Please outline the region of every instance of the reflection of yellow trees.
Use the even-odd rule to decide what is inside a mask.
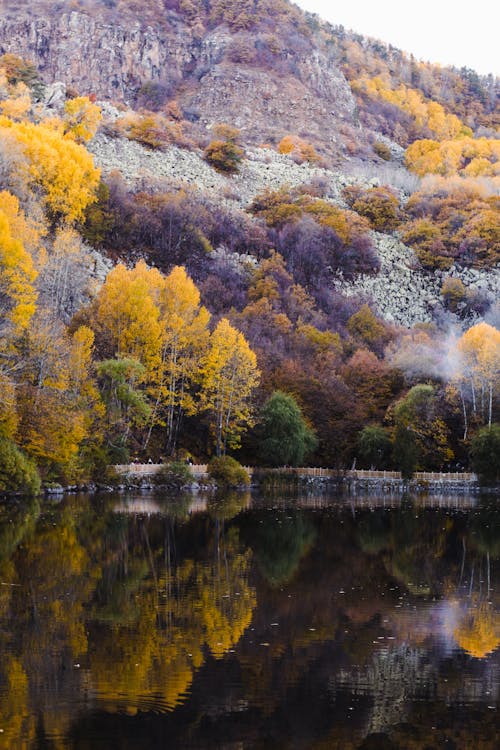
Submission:
[[[168,570],[154,581],[143,581],[142,587],[136,595],[139,599],[136,623],[117,624],[102,633],[89,653],[91,678],[100,698],[108,710],[122,709],[132,714],[152,705],[170,710],[181,703],[191,684],[195,670],[203,665],[205,645],[216,659],[220,658],[237,643],[250,623],[255,603],[255,591],[247,584],[251,552],[240,552],[237,532],[220,533],[217,521],[217,530],[213,548],[209,550],[209,564],[188,559],[172,571]]]
[[[459,646],[475,658],[483,658],[494,651],[500,644],[500,613],[494,611],[491,606],[486,602],[482,602],[474,609],[468,610],[463,617],[460,623],[454,632],[454,636]]]
[[[28,720],[29,713],[28,708],[28,679],[19,659],[12,656],[2,659],[2,689],[0,695],[0,726],[2,730],[2,740],[8,747],[28,748],[34,737],[34,726]]]

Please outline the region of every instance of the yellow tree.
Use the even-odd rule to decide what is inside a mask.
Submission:
[[[0,330],[4,336],[7,328],[10,333],[19,334],[27,327],[35,311],[36,293],[33,285],[37,275],[30,255],[12,230],[10,215],[17,214],[18,204],[17,198],[6,193],[0,193],[0,311],[3,321]]]
[[[165,280],[160,299],[160,308],[162,331],[161,365],[156,384],[157,395],[166,411],[167,445],[167,454],[172,453],[175,447],[178,432],[183,412],[191,416],[196,410],[196,401],[193,394],[193,385],[199,381],[202,357],[205,352],[208,340],[208,324],[211,316],[205,307],[200,306],[200,292],[183,267],[175,267]]]
[[[239,444],[241,434],[247,427],[252,425],[252,411],[251,396],[259,381],[260,375],[257,365],[256,356],[243,335],[232,326],[227,319],[223,318],[212,333],[208,351],[204,361],[202,380],[201,405],[208,412],[215,439],[217,456],[225,452],[227,447],[236,448]]]
[[[500,332],[496,327],[483,322],[473,326],[463,334],[457,343],[457,349],[459,356],[459,372],[458,379],[460,383],[467,382],[470,387],[472,406],[474,415],[480,414],[484,421],[486,408],[485,403],[487,399],[487,420],[490,427],[492,422],[493,398],[500,384]],[[466,411],[463,417],[466,418]]]
[[[160,365],[161,338],[162,330],[160,320],[159,299],[164,283],[164,279],[160,272],[155,269],[148,268],[144,261],[140,261],[130,270],[121,264],[117,265],[108,275],[97,300],[96,323],[97,332],[101,340],[101,347],[105,347],[111,356],[117,355],[136,359],[150,372],[158,369]]]
[[[5,116],[0,116],[0,138],[10,144],[19,145],[27,161],[27,175],[32,187],[42,193],[46,207],[53,217],[71,223],[84,219],[84,211],[95,199],[95,194],[99,184],[100,172],[94,165],[92,156],[84,147],[62,132],[63,125],[60,121],[36,124],[29,122],[16,122]]]
[[[77,141],[81,143],[90,140],[95,134],[102,119],[101,109],[87,97],[77,97],[67,101],[64,106],[64,116],[65,132]]]

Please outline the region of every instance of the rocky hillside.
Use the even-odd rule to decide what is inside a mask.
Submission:
[[[0,52],[11,52],[33,61],[47,82],[60,81],[80,93],[133,104],[148,86],[154,85],[160,97],[176,99],[189,119],[202,131],[216,122],[226,121],[243,130],[248,143],[275,142],[289,132],[306,135],[331,153],[339,153],[339,129],[343,123],[354,125],[355,103],[350,87],[335,60],[335,54],[313,45],[308,27],[300,16],[285,22],[279,33],[264,22],[254,29],[238,31],[221,22],[192,23],[188,11],[169,9],[169,3],[155,15],[134,12],[128,3],[63,3],[61,11],[55,12],[52,3],[20,2],[0,19]],[[280,35],[285,31],[290,43]]]
[[[348,208],[342,191],[352,183],[370,191],[384,185],[393,191],[403,213],[410,194],[418,194],[421,175],[409,174],[404,163],[407,144],[430,137],[445,142],[454,133],[483,138],[494,135],[498,112],[498,80],[476,76],[470,71],[445,71],[415,64],[398,51],[325,24],[284,0],[148,1],[139,5],[131,0],[81,0],[61,3],[4,1],[0,27],[0,53],[11,53],[33,61],[48,86],[43,97],[48,113],[60,112],[67,97],[78,94],[97,98],[105,114],[103,126],[89,146],[106,179],[120,171],[130,193],[188,189],[223,206],[228,213],[247,218],[252,201],[264,191],[301,190],[303,185],[321,184],[321,197],[344,210]],[[330,287],[353,299],[365,300],[386,320],[407,326],[441,317],[445,309],[441,288],[448,278],[461,280],[467,294],[452,308],[474,317],[488,311],[500,295],[499,241],[487,212],[470,220],[481,244],[494,242],[488,261],[472,259],[463,238],[428,237],[414,230],[421,214],[408,216],[409,230],[395,233],[396,224],[384,226],[372,221],[371,241],[379,270],[360,267],[354,276],[339,263],[327,275]],[[218,172],[201,157],[213,126],[223,121],[238,129],[245,156],[235,173]],[[129,240],[107,238],[101,248],[113,256],[142,255],[168,270],[169,258],[158,259],[149,246],[127,247]],[[310,144],[314,158],[301,158],[296,147],[289,153],[277,153],[279,143],[290,133],[294,143]],[[494,196],[497,192],[494,163],[484,174],[494,182],[480,189]],[[132,127],[118,125],[138,112],[140,136],[132,135]],[[429,263],[429,242],[441,257]],[[498,210],[489,197],[484,211]],[[471,170],[465,161],[465,176],[482,174]],[[259,255],[250,245],[243,254]],[[168,132],[164,139],[156,134],[164,127]],[[272,230],[266,243],[276,244]],[[219,237],[218,244],[225,247],[225,237]],[[189,256],[180,258],[190,267]]]

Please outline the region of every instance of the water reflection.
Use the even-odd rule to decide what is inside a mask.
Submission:
[[[72,497],[42,511],[37,504],[3,506],[0,510],[0,733],[8,748],[281,747],[348,748],[496,747],[500,669],[500,520],[497,505],[465,498],[440,498],[434,503],[406,498],[256,498],[236,493],[218,496],[182,495],[172,499],[157,495],[100,498]]]

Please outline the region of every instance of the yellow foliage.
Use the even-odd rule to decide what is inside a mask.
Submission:
[[[15,86],[10,88],[8,98],[4,99],[0,102],[0,113],[14,120],[21,120],[26,118],[31,109],[32,103],[30,93],[28,88],[24,83],[20,82]]]
[[[35,189],[41,189],[46,207],[54,217],[61,218],[70,223],[83,219],[86,207],[95,200],[95,193],[99,184],[100,171],[94,166],[92,156],[79,144],[69,137],[65,137],[60,131],[43,123],[35,124],[28,122],[16,122],[4,116],[0,116],[0,138],[20,145],[28,163],[27,170],[29,179]]]
[[[413,118],[419,128],[427,128],[440,140],[454,138],[464,135],[472,135],[471,130],[463,125],[456,115],[446,113],[442,105],[432,100],[426,100],[420,91],[406,87],[403,83],[396,88],[391,88],[379,75],[372,78],[364,76],[352,82],[353,89],[366,94],[372,98],[384,100],[398,107]]]
[[[255,355],[244,336],[232,326],[227,319],[222,318],[211,335],[209,349],[204,362],[201,402],[203,408],[209,412],[211,419],[211,425],[216,441],[217,456],[226,451],[226,446],[238,447],[241,433],[252,424],[252,412],[250,398],[259,381],[260,376]]]
[[[416,141],[407,148],[405,156],[407,167],[412,171],[421,176],[428,174],[440,174],[445,176],[458,174],[469,177],[488,176],[495,176],[500,174],[500,141],[494,139],[465,137],[440,141],[424,139]]]
[[[454,636],[459,646],[475,658],[483,658],[500,646],[500,615],[494,612],[487,603],[483,603],[474,610],[468,612],[454,632]]]
[[[279,153],[284,154],[289,154],[293,156],[301,163],[305,161],[312,163],[318,162],[320,159],[314,147],[310,144],[297,136],[291,135],[286,135],[280,142],[278,146]]]
[[[86,142],[94,136],[102,119],[101,109],[87,97],[78,97],[66,101],[64,108],[64,114],[65,132],[72,136],[78,142]]]
[[[97,310],[97,326],[109,341],[111,357],[117,354],[123,357],[131,357],[138,360],[148,369],[158,368],[160,364],[160,345],[162,333],[158,303],[164,280],[159,270],[148,268],[144,261],[140,261],[134,269],[128,270],[121,264],[117,265],[108,275],[99,295]]]
[[[14,236],[9,216],[18,216],[18,203],[16,198],[5,193],[0,193],[0,296],[2,300],[2,307],[1,312],[4,319],[10,322],[13,328],[12,333],[19,334],[27,327],[35,311],[35,305],[37,296],[33,284],[37,275],[32,262],[31,256],[26,251],[21,241]],[[7,206],[7,212],[3,210],[2,205]]]

